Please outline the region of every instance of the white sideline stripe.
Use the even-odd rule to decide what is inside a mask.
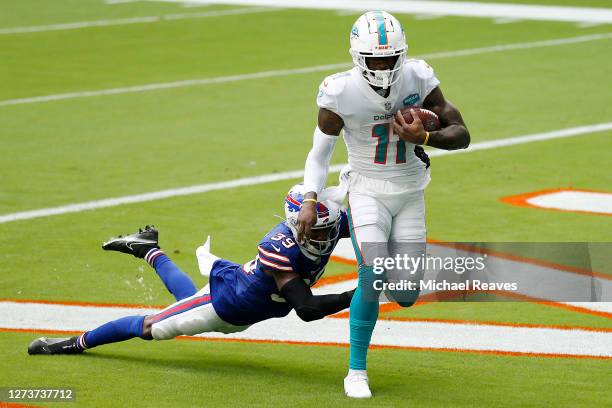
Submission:
[[[120,4],[129,3],[133,3],[142,0],[104,0],[104,3],[110,5]]]
[[[0,100],[0,107],[14,105],[48,102],[62,100],[89,97],[143,92],[223,83],[282,76],[305,74],[338,69],[347,69],[353,65],[349,63],[330,64],[292,69],[265,71],[245,74],[186,80],[171,82],[140,85],[107,89],[75,92],[38,96],[5,100]],[[612,32],[604,33],[521,43],[515,43],[431,53],[416,56],[412,58],[433,59],[452,58],[507,51],[566,45],[594,41],[612,39]]]
[[[247,14],[276,11],[280,8],[271,8],[251,7],[245,8],[191,13],[173,14],[169,14],[157,16],[149,16],[89,21],[56,24],[33,26],[4,28],[0,29],[0,35],[43,32],[78,29],[94,27],[103,27],[134,24],[154,23],[164,21],[168,21],[194,19],[223,16]]]
[[[573,355],[584,355],[602,357],[612,357],[612,333],[571,329],[512,327],[487,325],[422,322],[411,322],[379,320],[372,339],[372,345],[449,349]],[[108,321],[128,315],[153,313],[157,309],[141,309],[122,307],[80,306],[55,304],[23,303],[1,301],[0,306],[0,327],[8,329],[27,329],[81,331],[90,330]],[[231,339],[310,342],[317,343],[348,343],[349,325],[348,319],[327,318],[308,323],[303,322],[293,313],[282,319],[271,319],[259,323],[242,332],[226,335],[207,333],[198,336]]]
[[[121,205],[151,201],[173,197],[192,195],[218,190],[222,190],[255,185],[303,177],[303,170],[294,170],[292,171],[270,174],[212,183],[204,184],[140,194],[72,204],[61,206],[0,215],[0,224],[16,221],[72,213]],[[521,144],[593,133],[612,130],[612,122],[558,130],[549,132],[475,143],[465,150],[446,151],[442,150],[428,151],[429,157],[435,157],[466,153]],[[338,164],[330,166],[330,173],[340,171],[346,164]]]
[[[424,0],[406,0],[402,1],[386,0],[302,0],[296,2],[273,0],[215,0],[216,4],[272,6],[292,7],[306,9],[345,10],[356,10],[360,11],[375,10],[385,10],[389,12],[427,14],[450,16],[496,18],[509,18],[535,20],[577,22],[589,22],[612,23],[612,9],[606,8],[597,8],[533,5],[494,3],[464,2]],[[187,1],[191,3],[206,2],[210,0],[164,0],[169,2],[180,3]]]
[[[596,124],[564,129],[548,132],[496,140],[480,142],[473,144],[466,150],[460,150],[448,151],[444,150],[426,151],[430,157],[444,156],[466,152],[470,152],[490,149],[547,140],[574,136],[592,133],[602,132],[612,130],[612,121],[606,123]]]

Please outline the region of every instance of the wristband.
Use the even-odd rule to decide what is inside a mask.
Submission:
[[[423,143],[421,144],[423,145],[427,145],[430,135],[430,133],[428,132],[426,132],[426,136]]]

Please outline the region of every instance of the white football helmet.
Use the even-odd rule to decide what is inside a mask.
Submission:
[[[318,257],[330,254],[333,250],[339,234],[339,229],[341,217],[340,209],[338,205],[331,201],[323,201],[316,204],[317,220],[311,231],[315,235],[322,235],[316,239],[312,237],[303,244],[298,243],[301,250],[306,252],[313,256]],[[297,221],[300,209],[306,192],[303,184],[297,184],[290,189],[285,199],[285,214],[287,224],[297,239]],[[321,230],[322,234],[316,232]]]
[[[399,80],[400,76],[400,70],[404,62],[408,47],[403,29],[399,21],[392,15],[384,11],[369,11],[358,18],[352,28],[350,36],[350,53],[356,66],[360,68],[366,81],[372,85],[385,89]],[[365,62],[367,57],[393,57],[398,56],[397,61],[392,69],[386,70],[370,70]]]

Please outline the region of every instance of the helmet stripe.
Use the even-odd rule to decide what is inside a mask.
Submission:
[[[387,45],[388,39],[387,41],[387,36],[384,18],[382,13],[381,11],[377,11],[376,10],[375,15],[378,25],[379,46],[380,45]]]

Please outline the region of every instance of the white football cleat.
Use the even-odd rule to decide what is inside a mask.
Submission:
[[[346,396],[352,398],[371,398],[372,394],[369,388],[367,372],[364,370],[349,370],[348,374],[344,380],[344,388]]]
[[[212,237],[208,236],[206,242],[201,246],[196,249],[196,256],[198,263],[200,272],[204,277],[209,277],[212,269],[213,264],[216,260],[221,258],[214,255],[210,252],[210,246],[211,238]]]

